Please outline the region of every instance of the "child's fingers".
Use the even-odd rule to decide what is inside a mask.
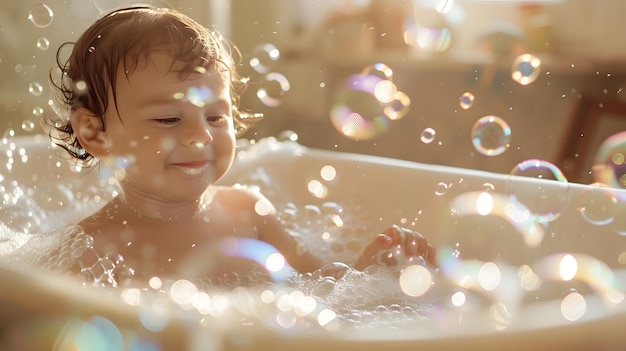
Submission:
[[[397,226],[394,226],[387,229],[384,233],[392,239],[392,246],[400,246],[404,249],[404,253],[408,256],[421,256],[429,265],[435,265],[436,256],[434,247],[419,233],[409,229]]]

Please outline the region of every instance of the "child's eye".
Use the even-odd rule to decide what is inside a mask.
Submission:
[[[208,116],[207,119],[208,122],[214,124],[219,124],[225,122],[227,118],[227,116],[221,115],[217,115],[213,116]]]
[[[168,117],[166,118],[160,118],[154,119],[154,121],[160,124],[166,125],[170,125],[178,123],[180,120],[180,118],[176,117]]]

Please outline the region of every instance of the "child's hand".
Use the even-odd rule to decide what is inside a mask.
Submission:
[[[412,230],[394,225],[394,226],[387,229],[372,240],[365,248],[360,256],[354,264],[354,268],[362,271],[369,266],[376,264],[388,267],[397,268],[401,270],[407,266],[413,264],[424,264],[435,267],[436,252],[432,245],[420,234]]]

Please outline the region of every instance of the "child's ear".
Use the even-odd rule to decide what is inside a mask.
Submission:
[[[105,156],[110,151],[102,122],[98,116],[88,109],[84,108],[79,108],[74,111],[71,117],[71,125],[75,135],[82,148],[92,155],[99,157]]]

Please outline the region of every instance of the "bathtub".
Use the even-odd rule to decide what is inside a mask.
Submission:
[[[619,189],[541,180],[356,154],[311,149],[288,139],[266,138],[255,142],[240,140],[235,166],[220,183],[257,186],[281,209],[339,203],[348,211],[358,208],[357,224],[375,233],[395,223],[421,232],[438,250],[439,265],[434,282],[423,297],[437,303],[426,321],[408,322],[388,328],[322,328],[318,330],[253,323],[243,325],[224,316],[217,318],[206,317],[200,325],[185,312],[171,313],[161,329],[149,328],[140,318],[146,307],[123,302],[116,290],[74,286],[67,278],[32,268],[18,267],[0,259],[0,337],[0,346],[18,340],[31,342],[30,348],[51,349],[64,350],[63,335],[78,324],[92,326],[102,321],[125,340],[139,340],[155,350],[366,350],[529,349],[606,350],[621,349],[626,341],[623,326],[626,322],[625,293],[626,235],[624,224],[626,193]],[[99,181],[97,172],[77,172],[44,135],[1,140],[2,184],[15,180],[24,187],[45,193],[48,184],[64,184],[73,191],[84,191]],[[511,191],[517,187],[525,197],[536,193],[538,201],[549,203],[550,218],[540,223],[528,216],[528,206],[509,207]],[[70,205],[56,207],[48,222],[38,224],[49,229],[77,220],[81,215]],[[455,301],[459,293],[475,302]],[[257,311],[267,303],[251,301]]]

